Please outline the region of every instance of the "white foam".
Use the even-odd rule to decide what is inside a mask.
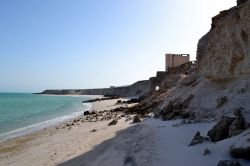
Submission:
[[[66,115],[52,119],[44,121],[39,123],[33,124],[28,126],[13,130],[12,131],[0,134],[0,142],[4,141],[8,139],[13,138],[27,134],[32,132],[35,131],[41,130],[47,127],[50,127],[55,125],[66,121],[67,120],[77,117],[81,115],[86,111],[91,109],[92,105],[93,104],[87,103],[82,104],[86,107],[84,110],[72,113],[73,114]]]

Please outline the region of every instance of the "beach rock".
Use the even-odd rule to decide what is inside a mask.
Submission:
[[[209,149],[207,147],[204,149],[203,156],[205,156],[211,153]]]
[[[250,0],[238,0],[237,3],[239,6],[223,11],[212,19],[212,23],[210,31],[204,36],[200,39],[198,44],[197,51],[197,66],[200,74],[208,79],[213,81],[222,83],[226,81],[230,81],[236,78],[240,78],[243,76],[250,76],[250,52],[249,50],[250,46],[249,42],[250,32]]]
[[[231,146],[230,147],[229,151],[232,157],[240,159],[243,159],[250,160],[250,132],[246,132],[246,134],[241,135],[241,137],[235,141],[235,143]],[[250,131],[249,129],[248,131]]]
[[[89,132],[96,132],[98,130],[94,129]]]
[[[212,142],[216,142],[227,138],[229,137],[229,128],[235,118],[231,117],[224,116],[226,117],[222,117],[220,121],[210,130],[209,130],[207,134],[211,140]]]
[[[245,130],[246,129],[245,124],[245,119],[240,115],[241,116],[237,116],[236,118],[232,123],[229,128],[229,137],[231,137],[239,134]]]
[[[224,96],[222,97],[217,99],[217,104],[216,108],[218,108],[224,105],[228,100],[226,96]]]
[[[218,162],[217,166],[241,166],[240,162],[237,160],[222,160]]]
[[[231,146],[230,149],[230,154],[235,158],[240,158],[248,160],[250,160],[250,145],[249,147],[239,148],[234,147],[236,146]]]
[[[84,111],[84,114],[85,116],[90,114],[90,112],[88,111]]]
[[[140,123],[141,122],[140,118],[136,115],[133,119],[133,123]]]
[[[97,112],[95,110],[91,112],[92,115],[97,114]]]
[[[193,146],[194,145],[203,143],[205,141],[209,141],[209,139],[210,138],[201,136],[199,130],[194,136],[190,144],[189,145],[189,146]]]
[[[115,119],[109,123],[108,126],[115,125],[119,122],[117,121],[119,120]]]

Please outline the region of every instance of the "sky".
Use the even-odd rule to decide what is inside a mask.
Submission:
[[[123,0],[0,0],[0,92],[38,92],[47,89],[73,89],[100,88],[112,86],[127,85],[131,84],[139,80],[144,80],[156,75],[156,71],[164,71],[164,55],[167,53],[187,53],[191,54],[191,60],[195,59],[198,40],[209,31],[212,17],[218,14],[220,10],[225,10],[236,5],[236,0]]]

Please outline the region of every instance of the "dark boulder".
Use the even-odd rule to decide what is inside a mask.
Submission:
[[[133,119],[133,123],[140,123],[141,121],[139,117],[137,116],[136,115]]]
[[[207,134],[211,140],[212,142],[216,142],[227,138],[229,137],[229,128],[235,118],[231,117],[224,116],[226,117],[222,117],[220,121],[210,130],[209,130]]]
[[[88,111],[84,111],[84,115],[90,115],[90,112]]]
[[[235,158],[240,158],[238,159],[242,158],[243,159],[250,160],[250,146],[240,147],[235,147],[234,145],[230,147],[230,152],[231,156],[233,156]],[[250,138],[249,141],[250,143]]]
[[[115,119],[109,123],[108,126],[115,125],[119,122],[117,121],[119,120]]]
[[[240,162],[237,160],[223,160],[219,161],[220,162],[216,165],[219,166],[241,166]]]

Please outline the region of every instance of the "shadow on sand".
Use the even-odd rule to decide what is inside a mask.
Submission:
[[[97,145],[90,151],[64,162],[57,165],[61,166],[138,166],[143,165],[145,166],[150,165],[152,155],[153,143],[153,133],[151,129],[142,123],[140,124],[134,125],[122,130],[118,131],[114,137],[101,143]]]

